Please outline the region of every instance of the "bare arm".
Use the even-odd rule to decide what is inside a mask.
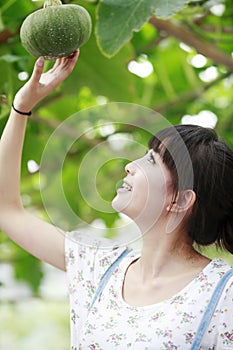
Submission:
[[[64,236],[60,230],[52,225],[41,220],[27,212],[22,205],[20,197],[20,179],[22,151],[27,121],[28,117],[19,114],[12,109],[10,116],[1,138],[0,147],[0,229],[4,231],[9,237],[26,250],[36,257],[53,265],[65,271],[64,246]],[[72,57],[59,59],[56,62],[54,66],[50,71],[43,73],[43,60],[40,59],[36,62],[32,76],[29,80],[19,91],[16,95],[14,101],[14,105],[17,110],[24,112],[28,112],[41,100],[56,88],[72,71],[77,60],[78,55],[77,51]]]

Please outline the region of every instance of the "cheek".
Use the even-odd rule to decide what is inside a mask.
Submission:
[[[148,189],[148,194],[145,206],[148,209],[146,210],[151,210],[157,213],[158,214],[161,212],[166,202],[166,191],[163,185],[158,184],[154,184],[154,186],[150,186]]]
[[[148,178],[147,185],[143,187],[144,199],[144,205],[146,209],[147,210],[159,216],[162,212],[167,206],[171,199],[171,192],[168,184],[168,180],[166,176],[162,173],[161,173],[156,177]]]
[[[160,178],[160,177],[155,178],[155,177],[152,178],[148,177],[139,182],[137,187],[135,185],[132,195],[130,205],[131,203],[131,209],[135,216],[139,216],[149,218],[147,217],[151,217],[155,218],[159,217],[166,205],[167,201],[167,194],[166,183],[164,177]]]

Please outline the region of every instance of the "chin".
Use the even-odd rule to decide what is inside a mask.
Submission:
[[[113,198],[112,203],[112,208],[116,211],[118,212],[122,212],[122,203],[120,203],[119,198],[119,196],[117,195]]]
[[[120,199],[118,194],[112,201],[112,207],[116,212],[121,213],[127,216],[131,219],[134,220],[135,216],[133,212],[134,211],[132,207],[129,204],[131,203],[125,201],[124,202],[120,196]]]
[[[112,208],[118,212],[121,213],[128,215],[126,213],[127,210],[126,210],[128,206],[128,203],[125,203],[125,201],[122,201],[118,194],[117,194],[112,201]]]

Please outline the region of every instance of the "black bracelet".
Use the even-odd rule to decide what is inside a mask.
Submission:
[[[30,112],[22,112],[18,110],[15,108],[13,102],[12,105],[13,110],[19,114],[24,115],[30,116],[32,114],[31,110]]]

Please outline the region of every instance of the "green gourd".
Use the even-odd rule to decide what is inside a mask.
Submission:
[[[20,37],[23,47],[33,56],[38,57],[42,56],[46,59],[54,59],[60,57],[65,57],[71,55],[74,51],[87,42],[91,34],[92,25],[91,18],[86,9],[81,6],[72,4],[63,5],[60,0],[46,0],[44,3],[44,8],[38,10],[28,15],[22,24],[20,31]]]

